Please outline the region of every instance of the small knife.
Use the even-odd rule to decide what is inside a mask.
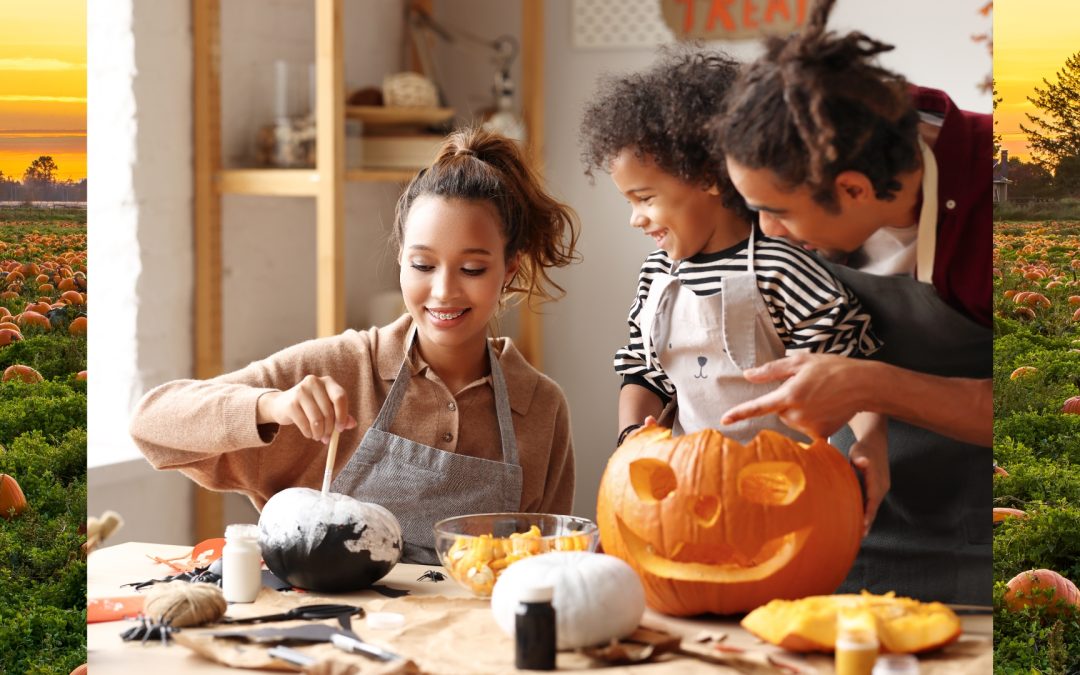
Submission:
[[[348,636],[341,633],[336,633],[331,638],[332,644],[337,648],[349,653],[360,654],[382,661],[388,661],[402,659],[400,655],[394,653],[379,647]]]
[[[274,658],[285,661],[295,666],[304,667],[316,664],[317,660],[310,656],[285,646],[275,646],[268,651],[268,655]]]

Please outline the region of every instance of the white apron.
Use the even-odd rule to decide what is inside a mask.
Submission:
[[[780,382],[751,383],[744,378],[743,371],[783,357],[785,349],[758,288],[754,268],[755,236],[752,229],[748,244],[747,271],[722,277],[720,293],[700,297],[673,275],[663,274],[654,279],[639,317],[647,364],[653,366],[654,357],[676,389],[677,411],[673,426],[673,435],[689,434],[707,428],[717,429],[726,436],[746,445],[762,429],[771,429],[802,441],[807,438],[783,424],[775,413],[723,426],[718,423],[724,413],[735,405],[763,395],[777,388]]]

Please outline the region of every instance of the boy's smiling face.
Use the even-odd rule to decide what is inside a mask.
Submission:
[[[661,169],[649,155],[637,157],[633,148],[624,148],[611,162],[610,170],[612,180],[631,205],[631,226],[639,228],[674,260],[685,259],[700,253],[718,252],[736,244],[749,236],[749,224],[724,207],[715,188],[707,189],[687,182]]]

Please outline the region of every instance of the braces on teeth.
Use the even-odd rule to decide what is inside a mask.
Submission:
[[[456,318],[464,313],[464,310],[460,312],[454,313],[445,313],[434,311],[428,310],[437,318],[441,320],[450,320]]]

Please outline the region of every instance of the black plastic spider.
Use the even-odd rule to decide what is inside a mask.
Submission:
[[[132,582],[121,586],[130,586],[137,590],[147,587],[156,583],[164,583],[174,581],[182,581],[202,583],[211,583],[219,585],[221,580],[220,570],[220,566],[215,567],[216,563],[205,567],[197,568],[191,571],[165,577],[161,579],[152,579],[140,582]]]
[[[435,570],[426,570],[421,576],[417,578],[417,581],[425,581],[438,582],[443,581],[447,578],[442,572]]]
[[[168,646],[170,638],[174,633],[179,632],[180,628],[172,626],[172,618],[156,621],[146,615],[140,614],[137,618],[138,624],[121,633],[121,637],[125,642],[138,640],[144,645],[150,640],[160,640],[162,646]]]

